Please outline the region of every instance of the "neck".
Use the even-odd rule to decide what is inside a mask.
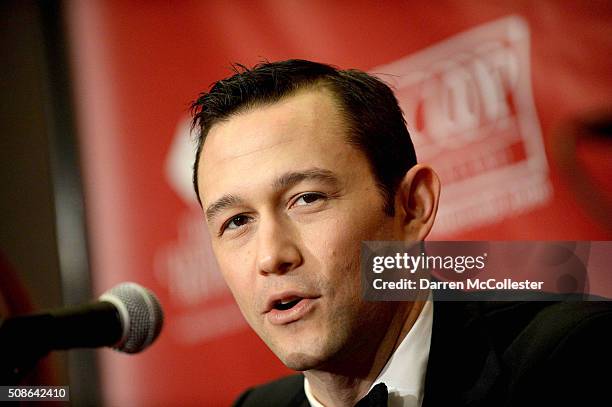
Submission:
[[[331,366],[325,366],[319,369],[312,369],[304,372],[310,386],[311,392],[320,403],[328,407],[354,406],[368,391],[392,355],[411,329],[419,315],[425,303],[423,300],[412,303],[402,304],[388,326],[375,342],[372,337],[355,348],[344,362],[335,361]]]

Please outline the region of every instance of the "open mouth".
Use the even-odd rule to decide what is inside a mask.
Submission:
[[[280,311],[288,310],[292,308],[299,303],[302,299],[301,297],[297,297],[297,298],[286,299],[277,301],[274,305],[273,308],[277,310],[282,310]]]
[[[280,299],[276,299],[269,303],[266,313],[266,317],[269,323],[276,326],[281,326],[291,324],[299,320],[305,319],[313,310],[316,305],[317,299],[321,296],[306,296],[302,297],[299,293],[286,293],[279,295]]]

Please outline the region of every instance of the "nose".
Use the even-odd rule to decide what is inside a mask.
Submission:
[[[268,222],[261,222],[258,229],[257,265],[259,273],[266,274],[284,274],[298,267],[303,261],[300,251],[297,245],[290,227],[281,223],[281,222],[269,220]]]

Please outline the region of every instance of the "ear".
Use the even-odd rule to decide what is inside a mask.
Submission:
[[[410,169],[405,175],[399,186],[397,195],[399,202],[396,203],[400,208],[403,217],[402,222],[403,237],[405,241],[423,241],[433,226],[437,211],[441,188],[439,178],[433,169],[427,165],[417,164]]]

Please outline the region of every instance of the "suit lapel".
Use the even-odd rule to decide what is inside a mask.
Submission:
[[[501,374],[499,357],[495,351],[485,325],[479,302],[435,302],[431,345],[426,376],[423,406],[428,407],[444,405],[455,406],[482,406],[489,405],[499,397],[503,400],[503,396],[495,391],[495,384]]]

